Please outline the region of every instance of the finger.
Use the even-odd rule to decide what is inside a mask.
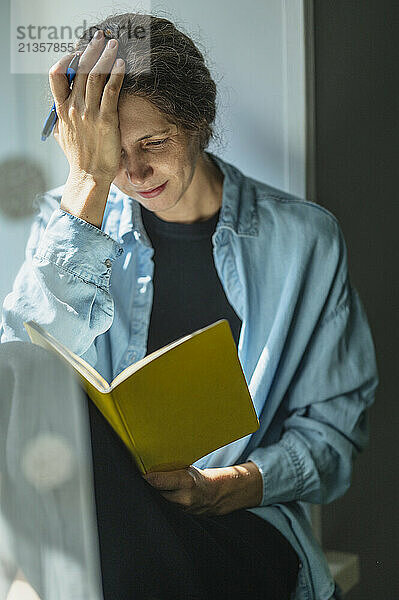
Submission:
[[[56,106],[63,104],[70,94],[70,87],[66,72],[69,65],[75,53],[72,53],[64,56],[51,67],[49,71],[49,81],[51,90]]]
[[[117,110],[119,96],[125,73],[125,64],[123,59],[117,59],[115,62],[111,71],[110,77],[104,88],[101,100],[100,110],[100,114],[103,115],[111,113]]]
[[[124,63],[118,62],[115,66],[115,60],[117,52],[118,44],[116,40],[110,40],[104,50],[101,56],[88,75],[86,86],[85,102],[88,110],[93,109],[98,110],[100,107],[101,96],[105,91],[106,79],[110,72],[114,75],[114,80],[110,87],[111,92],[106,95],[112,99],[114,96],[118,97],[123,78],[122,70]],[[110,107],[111,110],[116,110],[117,106],[111,100]],[[109,45],[115,41],[115,45]]]
[[[88,44],[81,56],[73,85],[72,94],[73,100],[79,104],[83,105],[85,98],[87,78],[89,73],[99,58],[104,48],[105,39],[102,31],[98,30]]]
[[[156,472],[150,473],[144,476],[148,483],[157,489],[167,491],[177,490],[184,487],[184,483],[187,475],[184,470],[174,470],[176,471],[160,472]]]
[[[174,472],[162,473],[164,472],[156,472],[148,474],[144,477],[151,486],[159,490],[175,490],[180,488],[178,478],[174,474]]]
[[[160,491],[161,495],[168,501],[178,505],[182,508],[186,510],[192,508],[193,508],[193,501],[191,496],[186,491],[178,490],[176,491]]]

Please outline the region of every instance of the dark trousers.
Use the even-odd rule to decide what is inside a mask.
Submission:
[[[299,559],[289,543],[276,529],[252,513],[242,509],[220,517],[193,516],[166,500],[142,478],[128,450],[87,396],[79,393],[77,382],[55,356],[29,343],[11,342],[0,346],[0,465],[10,500],[1,506],[17,533],[35,540],[39,549],[42,544],[54,546],[61,553],[70,554],[85,561],[82,525],[78,512],[73,519],[63,517],[71,512],[71,505],[80,511],[81,491],[76,479],[58,483],[53,490],[39,493],[27,482],[19,467],[24,444],[45,433],[61,435],[61,439],[76,444],[76,459],[84,470],[84,458],[79,458],[85,430],[77,415],[84,421],[88,413],[89,418],[104,600],[210,600],[239,599],[286,600],[296,585]],[[41,594],[40,562],[32,572],[27,572],[23,560],[21,566],[31,583]],[[48,523],[47,510],[58,517],[54,531]],[[36,516],[19,524],[18,515],[26,513]]]
[[[87,399],[90,418],[97,515],[104,596],[105,600],[161,599],[166,600],[190,599],[213,600],[241,599],[286,600],[295,587],[298,571],[298,557],[288,541],[272,526],[247,510],[239,510],[226,515],[213,517],[192,515],[162,497],[160,493],[143,479],[127,449],[91,401]]]

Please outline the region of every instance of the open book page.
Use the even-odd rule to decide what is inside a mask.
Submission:
[[[47,332],[34,321],[25,322],[24,325],[33,343],[43,347],[46,349],[55,351],[62,358],[93,385],[98,391],[108,393],[115,389],[119,384],[127,379],[134,373],[144,366],[170,350],[197,335],[217,325],[226,319],[222,319],[214,323],[174,341],[162,348],[157,350],[131,365],[122,371],[110,384],[90,365],[80,357],[71,351]]]
[[[163,347],[144,357],[140,360],[134,363],[122,371],[112,382],[110,386],[110,392],[121,383],[130,377],[134,373],[149,363],[170,350],[197,335],[217,325],[226,319],[222,319],[193,333],[191,333]]]
[[[50,351],[54,351],[80,374],[92,384],[98,391],[108,393],[110,390],[110,385],[95,369],[80,357],[66,348],[62,343],[58,341],[37,324],[34,321],[24,322],[25,329],[26,329],[32,342]]]

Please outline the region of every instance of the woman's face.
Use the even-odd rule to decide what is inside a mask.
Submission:
[[[199,156],[198,145],[174,124],[168,121],[164,114],[146,99],[133,96],[129,96],[120,99],[118,107],[122,150],[119,171],[113,182],[120,190],[136,200],[149,210],[161,213],[176,206],[187,190],[193,177],[197,160]],[[150,190],[166,183],[164,189],[154,197],[143,197],[139,192]]]

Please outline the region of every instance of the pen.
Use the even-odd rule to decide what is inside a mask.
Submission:
[[[55,125],[57,118],[56,105],[55,107],[55,101],[48,115],[44,124],[41,136],[41,140],[44,141],[48,138],[52,131]],[[74,56],[69,65],[66,73],[70,87],[76,74],[77,69],[80,56],[79,52],[74,55]]]

